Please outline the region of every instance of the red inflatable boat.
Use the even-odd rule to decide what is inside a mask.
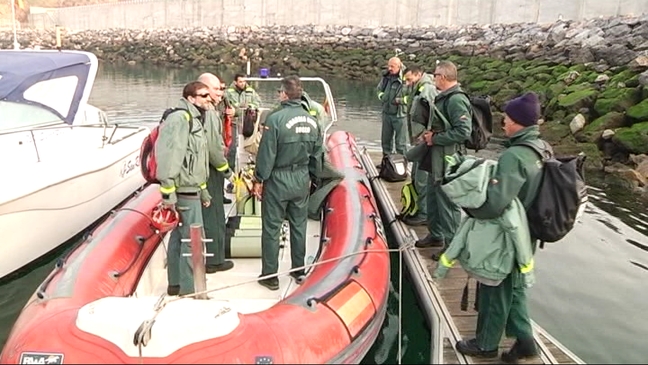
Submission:
[[[389,255],[378,211],[353,136],[345,132],[336,132],[327,140],[330,162],[345,174],[345,179],[328,195],[321,221],[310,220],[307,235],[307,263],[313,263],[301,285],[288,275],[280,276],[280,291],[270,291],[253,280],[260,274],[260,255],[259,216],[245,222],[242,218],[228,243],[228,255],[235,265],[232,270],[207,275],[208,299],[183,298],[166,295],[165,239],[154,231],[150,223],[150,213],[160,201],[157,185],[148,187],[115,212],[82,243],[59,261],[54,269],[29,300],[15,324],[0,356],[0,363],[64,364],[75,363],[166,363],[203,364],[268,363],[359,363],[375,341],[385,317],[390,275]],[[289,245],[282,245],[280,271],[290,269]],[[248,248],[238,249],[244,242]]]

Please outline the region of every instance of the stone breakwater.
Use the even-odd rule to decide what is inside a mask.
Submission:
[[[64,30],[62,48],[87,50],[95,53],[104,62],[130,62],[205,69],[234,68],[242,71],[249,59],[253,70],[268,66],[272,73],[331,76],[376,81],[388,58],[398,53],[406,65],[419,64],[431,70],[437,60],[447,59],[459,64],[461,84],[472,93],[492,96],[494,111],[500,111],[506,100],[527,90],[537,91],[543,101],[544,113],[543,136],[564,153],[587,152],[589,166],[597,169],[643,171],[636,156],[648,153],[648,17],[620,17],[582,21],[560,21],[550,24],[504,24],[414,28],[410,27],[296,26],[198,28],[137,30],[119,29],[76,32]],[[55,31],[21,30],[18,41],[24,47],[54,48]],[[646,175],[624,172],[636,187],[646,186]],[[0,48],[11,48],[11,32],[0,32]]]

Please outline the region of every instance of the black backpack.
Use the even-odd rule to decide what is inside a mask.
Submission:
[[[466,148],[473,150],[476,152],[487,147],[493,132],[493,118],[490,106],[490,98],[488,97],[470,96],[463,91],[458,91],[448,96],[448,100],[453,94],[464,94],[469,100],[472,110],[472,129],[470,138],[465,143]],[[448,116],[447,109],[445,115]]]
[[[404,181],[408,178],[407,169],[407,160],[401,155],[397,154],[391,155],[392,154],[384,156],[381,162],[379,177],[386,181],[391,182],[399,182]]]
[[[531,143],[523,143],[519,144],[533,149],[543,160],[542,181],[537,196],[527,211],[527,215],[531,236],[540,240],[540,247],[544,248],[544,242],[555,242],[566,236],[573,227],[584,211],[588,198],[587,189],[584,179],[584,162],[586,157],[583,153],[574,156],[554,157],[551,147],[547,142],[542,141],[545,146],[544,150]]]
[[[250,137],[254,134],[258,115],[258,109],[251,108],[247,108],[244,113],[242,129],[242,135],[246,138]]]

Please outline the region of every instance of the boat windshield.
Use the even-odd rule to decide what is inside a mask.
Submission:
[[[30,128],[64,122],[61,118],[54,113],[40,106],[6,101],[0,101],[0,114],[2,117],[0,120],[0,132]]]

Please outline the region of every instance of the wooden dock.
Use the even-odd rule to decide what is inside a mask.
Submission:
[[[477,312],[473,309],[475,298],[475,280],[470,280],[469,289],[468,308],[465,312],[461,308],[462,293],[468,277],[467,273],[457,264],[449,270],[445,278],[441,279],[433,279],[432,274],[438,263],[431,259],[432,255],[440,250],[440,248],[428,248],[424,249],[414,248],[420,264],[418,268],[408,268],[412,276],[416,275],[429,286],[423,295],[430,296],[435,308],[444,319],[440,327],[446,331],[441,331],[443,338],[442,342],[443,350],[442,363],[449,364],[465,363],[480,364],[498,364],[502,362],[499,357],[492,359],[483,359],[467,357],[456,352],[454,345],[457,340],[473,338],[475,334]],[[535,358],[522,360],[521,364],[584,364],[582,360],[572,353],[534,322],[534,334],[540,355]],[[405,182],[397,183],[391,183],[378,179],[378,183],[383,185],[391,198],[391,202],[381,202],[383,209],[392,208],[392,216],[396,214],[396,209],[400,209],[400,190]],[[399,232],[408,231],[412,234],[414,240],[426,236],[427,230],[426,226],[412,227],[407,226],[398,221],[392,225],[400,225]],[[378,152],[367,151],[373,163],[371,167],[366,168],[371,172],[380,161],[382,155]],[[511,347],[514,339],[503,338],[500,344],[500,354]],[[385,220],[385,226],[391,225]]]

